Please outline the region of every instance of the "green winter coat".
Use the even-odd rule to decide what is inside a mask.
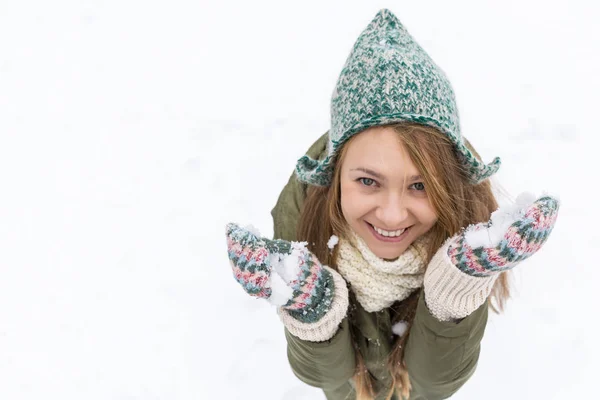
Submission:
[[[392,348],[393,338],[390,308],[372,313],[366,312],[351,294],[350,301],[351,316],[345,318],[334,337],[324,342],[312,342],[301,340],[285,330],[288,357],[292,370],[299,379],[309,385],[323,389],[328,400],[355,400],[352,377],[355,371],[355,352],[351,335],[351,330],[368,369],[376,381],[376,388],[379,392],[377,400],[384,398],[391,384],[391,377],[386,367],[387,357]],[[405,360],[412,386],[410,400],[432,400],[449,398],[474,374],[480,351],[480,343],[483,336],[488,316],[487,302],[461,322],[440,322],[430,314],[421,294],[405,351]],[[280,195],[272,214],[274,222],[274,237],[292,241],[296,239],[296,229],[306,192],[306,185],[299,183],[293,174]],[[307,154],[314,159],[325,157],[326,151],[327,133],[311,146]]]

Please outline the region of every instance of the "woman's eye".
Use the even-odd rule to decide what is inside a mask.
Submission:
[[[411,185],[413,186],[415,190],[420,191],[424,191],[425,189],[425,187],[423,183],[422,182],[418,182]]]
[[[365,186],[374,186],[375,182],[373,179],[369,178],[359,178],[358,180]]]

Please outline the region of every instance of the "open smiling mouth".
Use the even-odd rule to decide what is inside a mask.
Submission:
[[[374,237],[381,241],[394,243],[402,241],[406,237],[412,226],[405,228],[403,231],[399,232],[398,231],[392,232],[393,236],[387,235],[386,237],[385,233],[378,228],[376,228],[371,224],[365,221],[370,230]]]

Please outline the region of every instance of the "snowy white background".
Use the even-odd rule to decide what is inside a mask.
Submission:
[[[523,190],[548,191],[561,195],[562,209],[554,232],[543,251],[515,271],[516,293],[504,315],[490,319],[477,372],[454,399],[540,399],[591,398],[597,396],[598,358],[598,255],[597,178],[600,33],[597,23],[600,7],[591,1],[280,1],[2,1],[0,12],[0,399],[11,399],[323,399],[321,392],[298,381],[288,367],[282,327],[269,304],[248,297],[232,278],[226,256],[224,226],[227,221],[255,224],[266,235],[273,234],[270,212],[295,163],[313,141],[328,129],[329,98],[353,42],[381,7],[390,8],[451,79],[458,99],[463,131],[487,161],[499,155],[504,162],[496,181],[512,196]]]

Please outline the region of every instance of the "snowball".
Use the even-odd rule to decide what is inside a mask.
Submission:
[[[276,253],[270,253],[269,256],[269,265],[273,267],[273,268],[277,268],[281,262],[281,255]]]
[[[291,254],[287,255],[277,255],[277,261],[272,255],[271,261],[271,265],[284,282],[289,283],[297,279],[300,272],[299,259],[304,258],[304,254],[308,251],[306,248],[307,242],[291,242]]]
[[[243,228],[248,231],[257,237],[261,237],[261,235],[258,229],[252,225],[248,225]]]
[[[494,247],[492,243],[494,241],[491,239],[490,232],[485,228],[476,230],[474,226],[469,226],[465,232],[465,237],[466,241],[472,248],[483,247]]]
[[[468,244],[473,248],[480,247],[494,247],[498,245],[503,238],[509,227],[523,216],[526,209],[532,205],[536,198],[533,194],[525,192],[519,195],[513,204],[504,206],[492,213],[489,226],[487,227],[480,225],[472,225],[467,228],[465,234],[465,238]]]
[[[293,289],[287,285],[281,277],[276,273],[272,273],[270,277],[270,287],[272,291],[271,295],[268,299],[269,303],[276,306],[282,306],[286,304],[293,296]]]
[[[399,321],[399,322],[393,325],[392,328],[392,332],[398,336],[403,336],[406,331],[408,328],[408,323],[404,321]]]
[[[534,194],[528,192],[524,192],[520,194],[519,194],[516,199],[515,201],[517,205],[521,206],[521,208],[525,207],[526,208],[533,204],[537,198]]]
[[[335,235],[332,235],[329,240],[327,244],[327,245],[329,249],[333,249],[338,243],[339,242],[339,238]]]

